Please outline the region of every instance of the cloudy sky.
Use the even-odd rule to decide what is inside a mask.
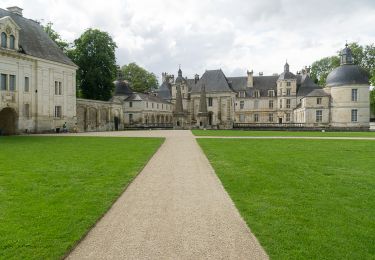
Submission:
[[[253,69],[256,74],[263,71],[265,75],[281,72],[286,59],[294,72],[322,57],[331,55],[344,46],[346,40],[350,42],[355,41],[361,44],[375,43],[375,0],[316,0],[312,1],[296,0],[116,0],[98,1],[89,0],[1,0],[0,9],[16,5],[24,9],[23,13],[25,17],[46,22],[51,21],[54,25],[54,29],[60,33],[63,39],[73,41],[87,28],[97,28],[110,33],[117,45],[117,62],[120,66],[134,61],[160,77],[161,72],[176,73],[180,63],[185,76],[191,77],[196,73],[202,75],[206,69],[222,69],[227,76],[236,76],[245,75],[247,69]]]

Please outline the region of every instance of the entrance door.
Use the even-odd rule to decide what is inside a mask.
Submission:
[[[208,115],[208,119],[209,123],[208,121],[209,125],[212,125],[213,121],[213,112],[209,112]]]
[[[118,117],[114,117],[114,121],[115,129],[117,132],[119,128],[119,118]]]
[[[282,118],[279,118],[279,124],[282,124]]]
[[[14,109],[10,108],[5,108],[0,111],[0,129],[1,135],[12,135],[16,133],[16,127],[17,115]]]

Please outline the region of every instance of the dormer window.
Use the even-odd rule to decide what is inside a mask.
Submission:
[[[245,96],[245,92],[244,91],[240,91],[239,93],[239,97],[242,98],[246,97]]]
[[[6,33],[2,32],[1,35],[1,47],[3,48],[7,48],[7,37]]]
[[[268,96],[270,97],[274,97],[274,90],[268,90]]]
[[[254,92],[254,96],[255,98],[259,98],[260,96],[260,94],[258,90]]]
[[[9,48],[11,49],[15,49],[15,37],[12,35],[10,35],[10,44]]]

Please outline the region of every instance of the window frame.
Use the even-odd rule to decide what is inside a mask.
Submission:
[[[5,91],[8,89],[8,75],[6,74],[2,74],[4,73],[0,74],[0,90]]]
[[[269,100],[269,109],[273,109],[274,107],[274,100]]]
[[[61,120],[62,116],[62,106],[60,105],[56,105],[55,107],[54,116],[56,118],[60,118]]]
[[[15,41],[16,43],[15,38],[15,36],[14,35],[10,35],[9,38],[9,48],[15,50],[16,49],[15,46]]]
[[[257,114],[254,114],[254,122],[259,122],[259,114],[255,113]]]
[[[1,35],[1,44],[0,46],[3,48],[7,48],[7,34],[4,32],[2,32]]]
[[[358,122],[358,109],[352,109],[351,112],[351,122]]]
[[[316,104],[319,105],[323,104],[322,103],[322,99],[323,98],[319,97],[318,96]]]
[[[358,89],[351,89],[351,101],[354,102],[358,101]]]
[[[323,116],[323,111],[321,110],[316,110],[316,118],[315,122],[320,123],[322,122]]]
[[[27,76],[25,76],[24,79],[24,92],[29,93],[30,91],[30,78]]]
[[[286,99],[286,108],[289,109],[291,108],[291,99]]]
[[[212,97],[208,97],[208,107],[212,107],[213,105],[213,98]]]
[[[9,91],[13,91],[12,92],[16,91],[16,75],[9,75],[9,84],[8,82],[9,86],[8,87]]]
[[[241,110],[244,109],[244,101],[242,101],[244,100],[240,101],[240,108]]]

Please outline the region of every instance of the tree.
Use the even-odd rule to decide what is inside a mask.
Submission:
[[[147,71],[143,68],[139,66],[135,63],[131,63],[127,65],[125,65],[121,68],[124,79],[129,81],[133,90],[139,92],[148,92],[158,87],[158,81],[154,73],[151,73]]]
[[[52,28],[53,24],[52,22],[49,22],[45,25],[41,25],[43,29],[48,35],[58,46],[64,53],[67,53],[68,50],[70,45],[67,41],[63,40],[59,34]]]
[[[311,66],[311,76],[312,78],[318,85],[323,86],[325,85],[327,76],[332,70],[340,65],[340,61],[339,57],[335,56],[330,56],[332,57],[326,57],[314,62]]]
[[[106,101],[110,99],[114,86],[113,82],[116,76],[116,61],[115,52],[116,44],[108,33],[95,29],[89,28],[79,38],[74,41],[74,48],[71,52],[70,55],[73,61],[77,64],[79,68],[77,71],[77,87],[79,96],[89,99],[102,100]]]

